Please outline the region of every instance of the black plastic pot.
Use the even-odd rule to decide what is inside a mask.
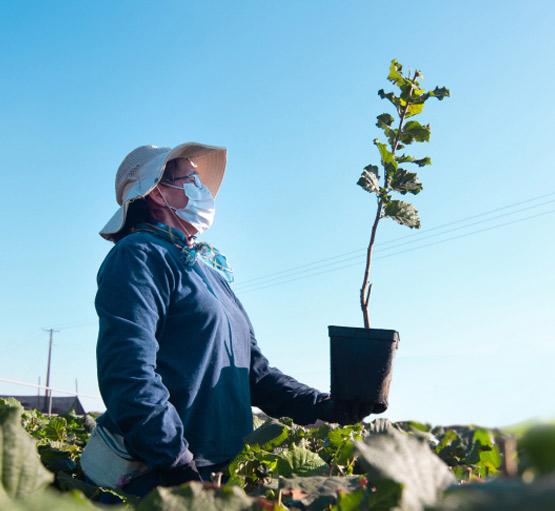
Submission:
[[[329,326],[330,346],[331,392],[332,399],[339,401],[355,401],[363,403],[374,403],[373,413],[381,413],[388,408],[388,396],[392,377],[393,361],[399,342],[399,335],[397,331],[392,330]]]

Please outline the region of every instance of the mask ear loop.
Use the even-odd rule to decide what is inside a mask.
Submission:
[[[193,240],[197,237],[188,233],[188,229],[185,228],[188,224],[175,213],[176,208],[170,205],[158,185],[156,186],[166,206],[174,216],[182,227],[185,233],[188,242]],[[176,188],[182,188],[178,187],[173,187]]]

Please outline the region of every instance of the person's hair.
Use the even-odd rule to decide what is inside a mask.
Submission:
[[[145,198],[134,200],[129,204],[127,214],[126,221],[123,228],[119,231],[111,235],[111,240],[115,243],[131,233],[136,226],[141,223],[146,223],[155,221],[150,208]]]

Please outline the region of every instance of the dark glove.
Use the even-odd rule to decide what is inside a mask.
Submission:
[[[203,481],[193,460],[188,464],[171,469],[160,469],[159,471],[161,483],[164,486],[176,486],[191,481]]]
[[[355,424],[361,421],[373,411],[374,405],[371,403],[363,403],[355,401],[334,401],[330,397],[326,397],[317,404],[318,409],[317,416],[320,419],[327,422],[338,423],[344,425]]]

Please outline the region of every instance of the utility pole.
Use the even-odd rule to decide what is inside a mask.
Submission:
[[[50,333],[49,340],[49,349],[47,370],[46,383],[46,387],[50,387],[50,378],[51,358],[53,339],[53,332],[59,332],[59,330],[49,329],[42,329]],[[51,405],[51,391],[47,388],[45,391],[45,396],[44,409],[50,409]]]

